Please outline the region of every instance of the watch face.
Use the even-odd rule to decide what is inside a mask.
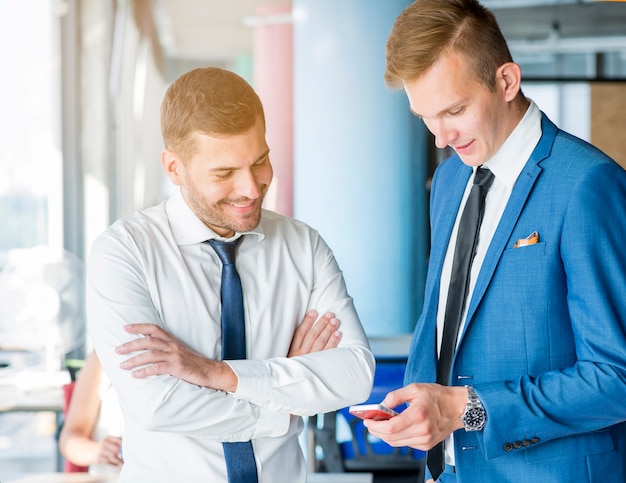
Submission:
[[[473,430],[481,430],[485,423],[485,414],[484,409],[480,408],[470,408],[466,413],[464,419],[465,424],[468,429]]]

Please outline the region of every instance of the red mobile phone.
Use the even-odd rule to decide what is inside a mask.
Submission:
[[[390,418],[399,414],[399,413],[380,404],[363,404],[349,407],[349,413],[357,417],[362,419],[385,420]]]

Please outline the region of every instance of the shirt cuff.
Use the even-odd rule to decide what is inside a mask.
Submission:
[[[284,435],[289,429],[291,415],[285,412],[281,412],[267,408],[266,404],[272,387],[272,383],[269,370],[265,364],[259,364],[259,361],[252,362],[247,360],[229,360],[224,362],[229,365],[238,378],[238,383],[237,390],[232,394],[235,398],[247,401],[251,404],[258,406],[258,414],[257,427],[255,431],[254,437],[279,437]]]

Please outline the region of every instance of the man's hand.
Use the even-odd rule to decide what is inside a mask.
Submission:
[[[408,402],[409,406],[397,416],[385,421],[367,420],[363,422],[370,432],[394,447],[408,446],[425,451],[429,450],[456,430],[464,427],[460,419],[465,409],[467,401],[467,389],[463,387],[450,387],[437,384],[412,384],[387,394],[382,404],[390,408],[394,408]]]
[[[123,369],[133,370],[131,374],[136,378],[143,378],[155,375],[168,374],[196,385],[223,391],[235,392],[238,384],[237,376],[226,363],[206,358],[177,339],[155,324],[129,324],[124,327],[126,331],[132,334],[140,334],[144,336],[125,343],[116,348],[117,354],[129,354],[133,352],[145,351],[126,360],[119,366]]]
[[[288,357],[294,357],[337,347],[341,339],[342,333],[337,330],[340,324],[339,320],[335,318],[333,313],[326,313],[316,322],[318,313],[314,310],[310,310],[305,316],[303,320],[296,330],[288,353]]]

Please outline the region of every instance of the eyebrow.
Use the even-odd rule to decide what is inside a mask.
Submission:
[[[465,98],[455,102],[438,112],[434,117],[438,117],[448,112],[452,111],[461,107],[468,104],[468,100],[469,99]],[[422,119],[426,118],[426,116],[420,114],[415,111],[409,106],[410,112],[414,115]]]
[[[216,167],[211,169],[210,171],[212,172],[227,171],[231,171],[238,168],[224,166],[222,167]],[[269,155],[270,150],[268,147],[261,155],[254,160],[252,164],[254,164],[258,162]]]

